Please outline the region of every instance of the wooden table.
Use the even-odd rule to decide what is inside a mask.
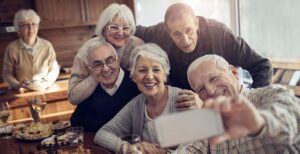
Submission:
[[[57,80],[51,87],[42,92],[40,91],[27,91],[23,92],[8,90],[6,85],[0,83],[0,90],[4,90],[7,92],[3,95],[0,95],[1,101],[7,101],[10,105],[11,111],[11,115],[8,121],[11,123],[20,123],[27,122],[32,120],[29,108],[27,103],[30,97],[33,96],[45,94],[47,101],[47,105],[42,115],[41,121],[46,122],[58,120],[65,120],[69,119],[75,108],[76,107],[68,102],[67,94],[68,88],[68,79]]]
[[[0,140],[0,153],[7,154],[15,153],[17,154],[21,151],[18,150],[21,148],[24,154],[28,154],[30,151],[35,152],[37,152],[38,151],[36,147],[40,144],[41,141],[25,141],[19,140],[12,138],[14,139],[7,139],[9,140],[1,139]],[[96,146],[93,141],[94,139],[95,133],[91,133],[85,132],[84,135],[84,145],[87,146]],[[99,152],[99,154],[111,154],[113,153],[109,151],[104,148],[97,146],[100,148],[97,148]]]

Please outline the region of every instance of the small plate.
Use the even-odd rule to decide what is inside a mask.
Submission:
[[[69,121],[60,121],[53,123],[53,129],[56,130],[60,130],[65,129],[71,126]]]
[[[20,129],[14,130],[12,135],[17,139],[21,140],[36,141],[46,138],[52,135],[53,134],[52,125],[52,124],[33,123],[32,123],[28,124],[27,123],[26,127],[21,127]]]

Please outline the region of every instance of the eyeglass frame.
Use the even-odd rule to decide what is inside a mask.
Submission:
[[[104,26],[107,27],[108,31],[114,33],[119,32],[121,29],[124,33],[128,34],[132,31],[132,27],[128,25],[124,26],[120,26],[113,24],[108,25]],[[110,28],[113,26],[116,28],[118,28],[118,30],[115,30],[115,31]],[[129,28],[129,30],[128,31],[123,29],[125,28]]]
[[[105,59],[104,62],[100,61],[93,62],[97,64],[88,65],[88,68],[91,69],[95,70],[96,71],[102,71],[102,69],[103,69],[105,65],[110,68],[111,68],[112,65],[118,60],[118,56],[117,55],[111,56]],[[112,59],[111,60],[111,61],[108,60]]]
[[[35,28],[39,26],[39,24],[35,23],[24,23],[26,24],[21,24],[20,23],[19,28],[24,29],[29,29],[30,27],[34,27]]]

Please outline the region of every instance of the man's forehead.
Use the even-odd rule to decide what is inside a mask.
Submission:
[[[187,14],[186,14],[172,18],[169,20],[167,20],[167,27],[170,28],[174,26],[174,24],[182,26],[191,26],[195,23],[194,20],[191,15]]]
[[[94,61],[95,60],[104,60],[109,57],[115,56],[115,54],[113,50],[113,48],[112,50],[109,46],[105,45],[106,46],[100,45],[102,46],[99,46],[91,51],[90,51],[89,55],[89,59]]]
[[[194,71],[194,75],[201,76],[210,76],[214,74],[216,74],[222,70],[218,69],[214,63],[209,61],[205,61],[199,64],[198,65],[194,70],[193,73]]]

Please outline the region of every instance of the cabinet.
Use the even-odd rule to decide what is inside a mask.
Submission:
[[[35,0],[37,12],[40,16],[42,21],[41,24],[41,29],[63,28],[70,27],[84,26],[95,25],[102,10],[106,8],[109,4],[114,3],[122,3],[128,5],[133,11],[133,0]]]
[[[15,12],[22,8],[31,8],[35,5],[34,4],[33,0],[0,0],[0,23],[1,27],[4,23],[4,26],[11,25],[12,25]]]

